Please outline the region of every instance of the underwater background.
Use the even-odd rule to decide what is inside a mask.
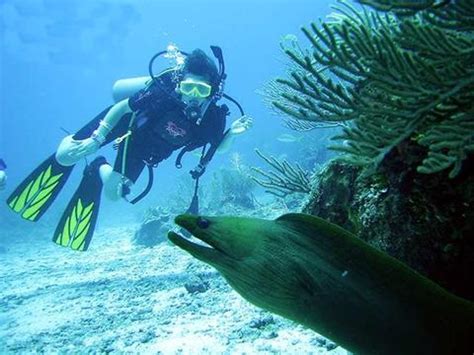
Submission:
[[[192,181],[187,172],[197,164],[198,157],[188,154],[180,171],[174,167],[175,154],[155,169],[155,185],[147,197],[134,207],[124,202],[112,203],[103,198],[95,235],[90,248],[85,254],[56,246],[51,240],[57,222],[79,182],[84,163],[79,164],[61,194],[42,219],[36,223],[27,222],[11,213],[4,202],[0,204],[0,256],[1,260],[0,323],[0,353],[101,353],[116,352],[164,353],[288,351],[317,351],[325,348],[326,340],[284,319],[275,321],[272,315],[259,310],[242,299],[209,267],[198,262],[165,240],[173,215],[166,216],[168,224],[156,228],[152,248],[131,242],[141,222],[148,217],[149,208],[175,206],[174,214],[185,212],[192,197]],[[288,35],[297,35],[300,26],[330,12],[329,3],[309,1],[228,1],[148,0],[142,1],[0,0],[0,89],[2,97],[0,108],[0,155],[7,163],[8,180],[6,190],[0,192],[2,202],[38,164],[55,151],[66,130],[73,133],[112,103],[112,86],[117,79],[146,75],[150,57],[173,43],[186,52],[199,47],[212,57],[209,45],[222,47],[227,72],[226,91],[241,103],[246,113],[254,118],[254,127],[237,140],[228,152],[215,156],[201,182],[202,189],[211,194],[213,175],[224,169],[233,170],[232,158],[248,166],[261,164],[254,151],[257,147],[269,153],[295,159],[299,155],[298,140],[276,140],[282,133],[290,133],[264,103],[262,95],[257,93],[270,79],[280,73],[284,65],[279,40]],[[183,285],[194,281],[203,293],[186,291]],[[165,58],[155,62],[155,70],[165,69],[170,64]],[[136,193],[141,192],[147,182],[146,171],[137,184]],[[228,123],[239,117],[237,108],[230,103],[231,112]],[[113,162],[115,150],[106,148],[101,150]],[[252,188],[262,199],[266,198],[261,188]],[[230,182],[229,188],[238,188],[238,184]],[[210,204],[221,203],[218,196]],[[279,336],[275,331],[283,326]]]
[[[474,309],[474,229],[474,2],[470,0],[421,0],[413,1],[357,0],[312,1],[308,0],[197,0],[0,0],[0,159],[6,160],[8,180],[0,195],[0,353],[144,353],[270,353],[347,354],[343,346],[307,327],[255,306],[243,298],[243,291],[228,283],[217,270],[186,253],[168,240],[167,231],[185,232],[177,227],[173,218],[189,209],[195,183],[188,174],[200,160],[195,152],[184,155],[182,170],[175,167],[176,152],[156,168],[151,192],[136,205],[102,198],[95,234],[87,252],[78,252],[51,242],[56,225],[80,181],[86,162],[80,161],[59,196],[39,222],[31,223],[12,213],[5,202],[21,181],[56,149],[68,131],[74,133],[112,103],[112,87],[117,80],[147,75],[150,57],[172,44],[187,52],[200,47],[212,58],[211,44],[222,47],[227,76],[224,91],[238,101],[253,120],[253,127],[236,138],[229,150],[215,155],[199,182],[199,213],[208,216],[241,216],[272,220],[288,213],[306,213],[338,225],[376,249],[399,260],[448,291],[446,300],[460,303],[461,312],[451,312],[450,304],[442,304],[438,317],[453,317],[457,326],[440,326],[427,335],[428,342],[440,340],[444,349],[467,349],[466,335],[474,328],[473,320],[463,321]],[[367,266],[381,284],[401,285],[388,299],[401,301],[403,309],[415,310],[405,330],[416,340],[420,318],[430,326],[430,320],[406,293],[404,278],[386,282],[386,271]],[[316,285],[302,283],[315,295],[336,293],[340,284],[314,270]],[[392,350],[389,340],[375,339],[370,331],[354,330],[368,346],[361,353],[376,352],[371,344]],[[349,249],[334,257],[327,249],[320,252],[330,260],[357,261],[356,250]],[[134,197],[148,185],[145,170],[131,191]],[[408,353],[431,353],[428,347],[407,341]],[[236,106],[223,99],[230,109],[226,127],[241,115]],[[403,317],[384,307],[385,298],[374,308],[403,322]],[[174,64],[163,57],[155,60],[155,72]],[[371,290],[356,289],[364,284],[354,283],[354,294],[371,299]],[[112,162],[117,152],[109,145],[99,151]],[[294,265],[301,265],[297,255],[289,251],[274,258],[296,258]],[[361,270],[341,270],[341,280],[348,275]],[[430,312],[438,307],[436,298],[426,307]],[[405,334],[397,322],[393,333]],[[327,336],[339,333],[323,328]],[[306,230],[296,223],[297,234]],[[318,254],[323,246],[311,246]],[[359,298],[345,296],[349,303]]]
[[[149,58],[173,43],[186,52],[199,47],[212,57],[209,46],[215,44],[222,47],[227,70],[226,92],[235,97],[254,120],[254,128],[239,139],[230,152],[217,157],[209,167],[207,174],[226,165],[235,151],[249,164],[260,160],[253,150],[258,147],[277,155],[297,153],[294,145],[275,140],[281,133],[288,132],[266,107],[261,96],[256,93],[270,79],[280,73],[284,64],[279,42],[286,34],[298,35],[299,27],[329,12],[329,3],[299,2],[293,5],[286,1],[230,1],[223,3],[216,1],[187,2],[183,1],[2,1],[1,91],[8,97],[1,104],[2,129],[1,154],[9,166],[9,189],[55,150],[65,134],[61,128],[73,133],[112,103],[112,86],[117,79],[147,75]],[[178,171],[174,166],[175,155],[162,163],[155,173],[157,182],[166,189],[155,187],[143,204],[151,204],[175,186],[177,177],[195,166],[197,158],[186,157],[182,171]],[[129,208],[125,203],[109,212],[105,201],[99,223],[116,223],[116,219],[134,221],[142,206]],[[170,64],[165,58],[155,62],[155,71],[167,68]],[[229,123],[240,116],[238,109],[230,103],[231,111]],[[146,173],[139,181],[146,186]],[[67,187],[74,191],[76,184],[71,182]],[[110,148],[109,159],[114,157]]]

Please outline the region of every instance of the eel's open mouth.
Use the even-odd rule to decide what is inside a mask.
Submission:
[[[226,253],[220,249],[216,242],[205,229],[198,227],[198,217],[189,215],[180,215],[175,218],[175,223],[189,232],[195,237],[208,245],[209,246],[205,246],[192,242],[181,235],[172,231],[167,234],[171,242],[189,253],[195,257],[206,262],[215,261],[220,256]]]

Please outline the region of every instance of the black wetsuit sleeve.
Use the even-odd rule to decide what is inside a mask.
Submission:
[[[226,117],[229,112],[228,108],[225,104],[220,107],[217,107],[217,112],[216,112],[214,121],[210,129],[210,133],[208,136],[208,143],[210,143],[210,147],[207,152],[202,161],[202,163],[207,164],[210,162],[223,139],[227,131],[225,131],[226,121]]]
[[[222,113],[216,123],[214,130],[209,142],[212,145],[219,145],[221,142],[223,138],[225,132],[226,120],[226,115],[225,112],[222,116]]]

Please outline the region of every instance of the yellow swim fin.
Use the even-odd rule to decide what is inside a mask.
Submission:
[[[104,157],[98,157],[85,168],[84,175],[78,188],[69,203],[60,220],[53,237],[53,241],[61,246],[70,247],[75,250],[83,251],[87,250],[94,232],[99,210],[102,187],[103,185],[99,173],[99,166],[107,162]]]
[[[14,191],[7,200],[8,206],[15,212],[21,215],[24,219],[32,221],[37,221],[46,211],[53,202],[66,182],[74,166],[63,166],[59,164],[53,154],[34,170]]]

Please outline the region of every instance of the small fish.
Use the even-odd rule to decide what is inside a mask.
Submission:
[[[285,143],[292,143],[301,141],[302,137],[302,136],[297,137],[291,134],[285,133],[284,133],[277,137],[278,142],[279,141]]]

